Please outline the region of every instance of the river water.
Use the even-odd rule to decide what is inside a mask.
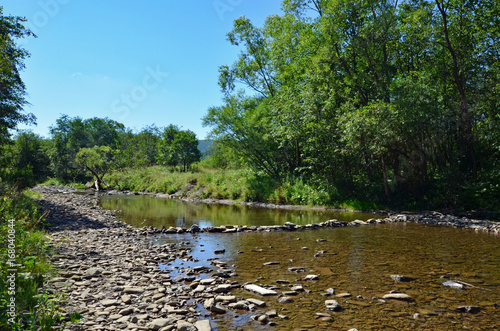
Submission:
[[[410,223],[398,223],[290,232],[259,232],[224,234],[170,235],[159,238],[159,242],[183,241],[192,248],[192,255],[198,261],[196,265],[210,265],[208,260],[215,258],[228,263],[238,275],[231,279],[241,284],[247,282],[275,286],[278,293],[288,292],[292,286],[300,285],[306,290],[292,296],[292,303],[278,303],[278,297],[260,297],[236,289],[232,294],[242,298],[254,297],[267,302],[265,310],[275,309],[276,313],[283,316],[270,319],[277,326],[261,325],[251,319],[252,314],[242,311],[235,311],[222,316],[212,316],[214,326],[221,330],[346,330],[353,328],[365,330],[500,330],[500,237],[470,230],[436,227]],[[121,214],[123,220],[134,225],[171,226],[188,226],[197,222],[201,227],[232,224],[247,225],[261,225],[282,224],[287,221],[299,224],[317,223],[334,218],[343,221],[375,217],[367,214],[335,214],[325,211],[290,211],[231,206],[195,204],[143,196],[113,196],[102,198],[103,208],[124,210]],[[412,301],[379,300],[391,290],[411,295]],[[461,290],[442,286],[449,279],[473,285]],[[325,310],[325,300],[336,299],[342,307],[341,311],[333,312]],[[478,312],[465,312],[458,310],[460,306],[478,306]],[[396,274],[406,276],[410,281],[397,283],[390,276]],[[190,262],[177,261],[176,265],[164,266],[178,268]],[[304,268],[305,272],[289,272],[290,267]],[[306,275],[317,275],[319,280],[304,280]],[[327,288],[335,290],[334,296],[325,296]],[[350,293],[349,297],[337,297],[342,293]],[[214,253],[224,249],[224,254]],[[263,265],[273,261],[274,265]]]

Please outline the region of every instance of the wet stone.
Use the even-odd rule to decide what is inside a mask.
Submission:
[[[339,303],[335,300],[326,300],[325,303],[326,309],[334,311],[340,311],[341,309],[341,307]]]

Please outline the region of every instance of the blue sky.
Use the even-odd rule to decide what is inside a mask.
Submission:
[[[147,125],[156,124],[159,128],[171,124],[194,131],[200,139],[204,139],[210,130],[201,126],[201,120],[209,107],[220,105],[222,96],[218,84],[218,66],[235,62],[240,49],[227,43],[226,35],[232,28],[233,20],[244,15],[259,27],[263,25],[266,17],[280,12],[280,0],[149,0],[145,1],[115,0],[3,0],[3,15],[23,16],[29,20],[27,24],[39,38],[21,41],[23,45],[31,54],[21,75],[27,87],[29,105],[26,109],[37,117],[38,126],[19,126],[47,137],[49,128],[63,113],[73,117],[107,117],[122,123],[127,127],[138,130]]]

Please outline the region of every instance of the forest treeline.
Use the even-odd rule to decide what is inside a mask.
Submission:
[[[219,84],[224,95],[224,105],[210,108],[203,120],[205,125],[212,128],[211,136],[219,145],[220,153],[236,154],[250,166],[276,178],[301,179],[328,191],[333,200],[347,196],[388,205],[467,208],[496,208],[500,199],[500,3],[493,0],[408,1],[286,0],[282,2],[283,15],[269,16],[262,27],[255,26],[245,16],[235,20],[233,29],[228,35],[228,41],[242,50],[234,64],[220,66]]]
[[[54,178],[63,183],[84,183],[93,178],[101,184],[104,176],[112,170],[129,168],[146,167],[153,165],[161,165],[175,168],[186,172],[191,164],[200,160],[201,154],[198,148],[199,143],[194,132],[187,130],[183,130],[172,124],[162,128],[153,125],[145,127],[137,133],[122,124],[108,118],[93,118],[83,119],[79,117],[72,118],[63,114],[50,129],[50,138],[45,138],[30,131],[20,131],[7,143],[0,147],[2,151],[0,160],[2,164],[0,178],[9,181],[14,182],[23,187],[46,181],[50,178]]]

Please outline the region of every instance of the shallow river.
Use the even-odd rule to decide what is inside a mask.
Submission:
[[[262,285],[273,285],[280,294],[295,285],[302,285],[306,291],[293,295],[291,303],[278,303],[278,297],[259,297],[244,291],[233,291],[233,295],[243,298],[253,297],[266,301],[268,310],[274,309],[286,318],[277,317],[270,320],[277,326],[262,325],[250,319],[251,314],[239,311],[212,317],[214,327],[224,330],[346,330],[353,328],[365,330],[500,330],[500,237],[470,230],[434,227],[410,223],[399,223],[291,232],[268,232],[224,234],[172,235],[159,238],[159,242],[183,241],[192,248],[192,255],[198,262],[181,261],[162,267],[175,268],[191,265],[210,265],[208,259],[215,258],[230,264],[238,275],[232,279],[241,284],[251,281]],[[124,220],[135,225],[174,226],[188,227],[195,222],[205,227],[229,224],[263,225],[282,224],[287,221],[299,224],[316,223],[335,218],[339,220],[366,219],[374,215],[352,214],[333,216],[326,212],[280,211],[234,206],[188,204],[170,200],[135,196],[131,197],[105,197],[102,202],[104,208],[125,210],[121,214]],[[391,290],[407,294],[412,298],[411,302],[379,299]],[[451,279],[473,285],[461,291],[441,285]],[[324,301],[336,299],[343,308],[338,312],[326,311]],[[478,306],[479,312],[473,313],[458,311],[458,306]],[[405,275],[411,281],[398,283],[389,277],[395,274]],[[319,280],[305,281],[305,275],[319,275]],[[305,272],[298,273],[289,271],[291,267],[305,268]],[[323,296],[330,287],[336,292],[333,296]],[[350,297],[336,297],[342,293],[350,293]],[[225,254],[213,253],[224,248]],[[264,266],[268,262],[278,263]]]

